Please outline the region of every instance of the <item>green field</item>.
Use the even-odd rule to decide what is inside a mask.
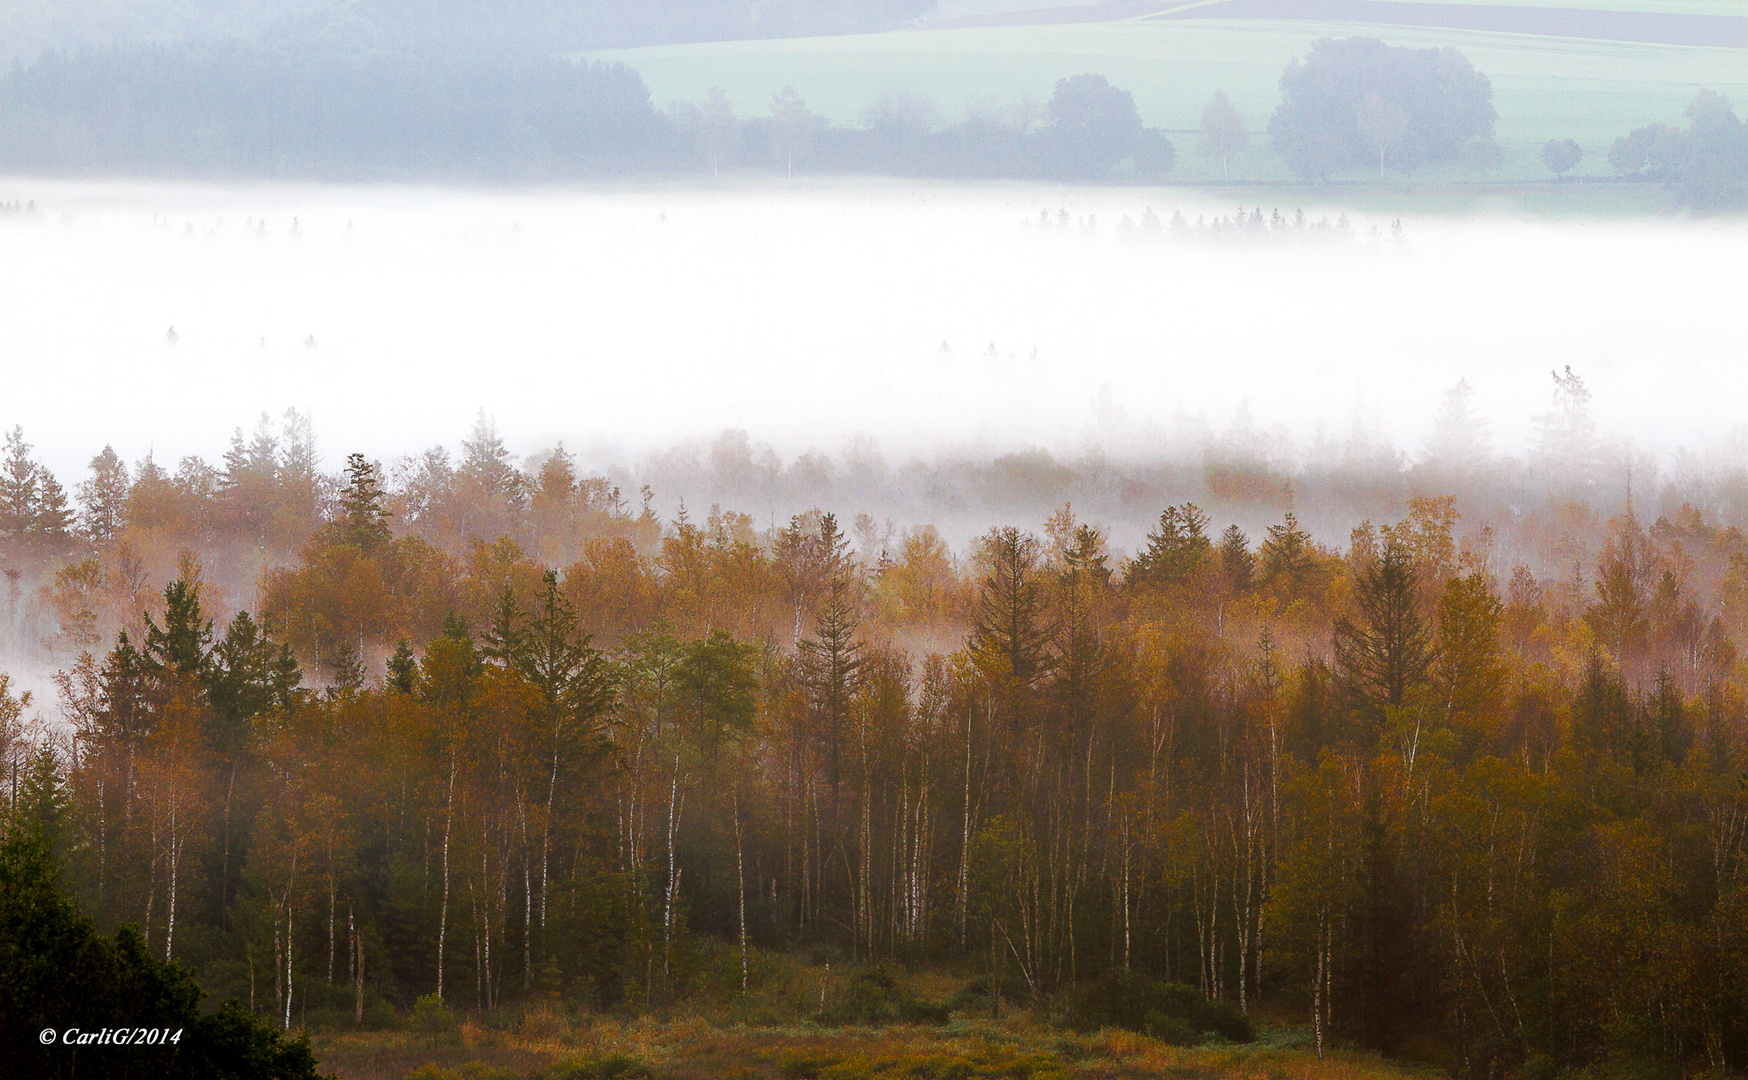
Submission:
[[[1010,107],[1026,95],[1042,102],[1060,77],[1094,71],[1133,93],[1145,123],[1174,131],[1192,130],[1210,93],[1223,88],[1261,136],[1252,150],[1233,162],[1234,179],[1265,181],[1287,178],[1283,164],[1264,148],[1267,119],[1278,102],[1278,81],[1284,66],[1322,36],[1372,35],[1398,45],[1457,47],[1492,80],[1506,165],[1490,180],[1546,179],[1538,148],[1550,138],[1575,138],[1590,152],[1576,174],[1607,175],[1606,148],[1616,136],[1652,120],[1677,121],[1698,89],[1709,86],[1748,106],[1748,52],[1737,49],[1642,44],[1467,31],[1331,23],[1197,20],[1136,20],[1106,23],[903,31],[859,36],[717,43],[622,50],[593,56],[624,61],[642,72],[658,104],[702,97],[712,85],[724,87],[741,115],[762,115],[775,91],[793,84],[815,111],[840,124],[857,124],[868,102],[888,86],[929,94],[945,120],[958,119],[970,108]],[[1179,179],[1212,177],[1215,167],[1191,153],[1193,137],[1180,136]],[[1619,0],[1620,6],[1648,10],[1700,10],[1738,6]]]

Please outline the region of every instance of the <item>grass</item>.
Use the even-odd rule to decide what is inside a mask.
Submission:
[[[950,121],[973,107],[1008,107],[1025,96],[1045,101],[1059,77],[1096,71],[1134,94],[1145,123],[1181,133],[1196,128],[1203,105],[1215,89],[1225,90],[1258,134],[1252,149],[1232,161],[1234,179],[1268,181],[1288,178],[1284,165],[1266,149],[1266,120],[1278,102],[1278,79],[1286,64],[1322,36],[1370,35],[1401,45],[1458,47],[1492,80],[1506,165],[1490,179],[1520,181],[1547,179],[1539,148],[1550,138],[1576,138],[1588,153],[1577,175],[1607,175],[1606,148],[1615,137],[1649,121],[1677,121],[1699,88],[1712,88],[1748,107],[1748,56],[1743,50],[1611,42],[1467,31],[1307,22],[1186,20],[909,31],[857,36],[715,43],[630,49],[591,55],[624,61],[641,71],[658,103],[700,99],[713,86],[723,86],[742,115],[764,114],[772,95],[786,85],[796,86],[813,110],[840,124],[856,124],[869,101],[890,85],[927,93]],[[1219,167],[1193,154],[1193,136],[1181,136],[1177,180],[1213,179]],[[1652,9],[1652,0],[1620,0],[1625,4]]]
[[[431,1065],[420,1080],[516,1080],[589,1074],[589,1062],[632,1059],[666,1080],[845,1080],[1007,1077],[1019,1080],[1111,1080],[1148,1077],[1195,1078],[1199,1080],[1426,1080],[1430,1070],[1365,1054],[1337,1051],[1317,1061],[1303,1027],[1269,1027],[1255,1044],[1172,1048],[1141,1035],[1110,1029],[1078,1036],[1012,1013],[1007,1020],[961,1019],[942,1027],[826,1028],[806,1024],[774,1027],[714,1024],[701,1017],[668,1020],[596,1018],[545,1026],[536,1032],[487,1030],[468,1023],[454,1036],[439,1038],[394,1032],[325,1036],[314,1039],[321,1069],[345,1080],[400,1080]]]
[[[1134,1033],[1110,1029],[1077,1035],[1028,1010],[1008,1007],[997,1021],[981,1006],[957,1010],[941,1025],[832,1026],[814,1021],[824,971],[806,958],[787,954],[761,954],[753,992],[743,997],[730,988],[658,1014],[632,1016],[592,1014],[562,1005],[539,1005],[468,1018],[456,1026],[406,1020],[409,1030],[316,1033],[312,1041],[322,1070],[345,1080],[588,1080],[610,1076],[689,1080],[962,1080],[1001,1076],[1014,1080],[1112,1080],[1148,1077],[1206,1080],[1430,1080],[1432,1073],[1421,1066],[1343,1050],[1317,1061],[1308,1027],[1299,1014],[1257,1013],[1258,1039],[1249,1045],[1215,1042],[1180,1049]],[[966,985],[965,979],[939,969],[904,972],[882,968],[896,976],[900,995],[951,1001]],[[850,968],[828,985],[844,988],[863,969]]]

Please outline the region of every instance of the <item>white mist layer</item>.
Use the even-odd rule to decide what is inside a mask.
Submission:
[[[1349,444],[1357,432],[1417,451],[1444,389],[1466,377],[1502,451],[1521,450],[1550,398],[1549,370],[1569,364],[1587,380],[1601,429],[1648,447],[1698,446],[1734,431],[1747,387],[1739,273],[1748,244],[1742,222],[1537,222],[1404,216],[1408,250],[1234,242],[1177,243],[1118,235],[1122,216],[1232,213],[1203,192],[866,182],[457,191],[399,187],[185,186],[0,180],[0,201],[34,200],[41,214],[0,216],[0,424],[22,424],[40,459],[72,482],[106,441],[128,457],[219,456],[231,429],[292,405],[313,414],[327,466],[356,449],[387,460],[438,443],[454,446],[483,407],[518,454],[564,442],[589,458],[631,459],[682,440],[740,427],[788,456],[870,435],[894,458],[958,447],[986,453],[1038,445],[1068,455],[1096,446],[1117,457],[1166,455],[1242,422],[1304,446]],[[1060,211],[1095,228],[1038,229],[1033,222]]]

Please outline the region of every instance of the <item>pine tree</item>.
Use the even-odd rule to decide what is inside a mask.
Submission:
[[[1038,540],[1010,526],[996,529],[984,538],[983,557],[987,567],[981,585],[974,625],[968,646],[977,668],[994,685],[1004,702],[1008,723],[1016,730],[1025,723],[1030,698],[1049,673],[1048,643],[1050,639],[1039,569]]]
[[[481,410],[470,438],[462,442],[463,455],[458,472],[463,479],[477,484],[494,508],[516,509],[520,506],[525,493],[523,479],[511,463],[510,455],[495,426]]]
[[[49,470],[42,468],[39,472],[39,486],[34,515],[30,531],[33,535],[53,548],[60,549],[72,538],[72,529],[74,518],[65,490]]]
[[[1337,620],[1334,630],[1334,654],[1353,711],[1377,729],[1387,708],[1401,708],[1413,691],[1425,683],[1434,657],[1429,628],[1418,606],[1418,581],[1411,556],[1405,546],[1391,539],[1355,581],[1355,595],[1360,616],[1359,625],[1345,618]]]
[[[1233,522],[1223,531],[1218,549],[1220,569],[1229,593],[1234,597],[1241,596],[1250,590],[1254,579],[1255,560],[1248,546],[1248,537],[1237,524]]]
[[[412,694],[417,686],[418,674],[418,666],[410,643],[405,639],[401,639],[387,662],[386,671],[388,684],[400,693]]]
[[[367,552],[372,551],[392,537],[387,520],[392,514],[383,506],[386,496],[380,484],[379,468],[359,453],[351,453],[347,459],[347,485],[341,495],[341,522],[346,541]]]
[[[522,621],[523,615],[507,583],[501,593],[490,624],[481,643],[480,654],[507,667],[515,666],[517,659],[522,655],[525,637],[524,631],[517,625]]]
[[[20,538],[28,534],[36,518],[38,502],[39,468],[30,458],[31,445],[25,442],[21,427],[17,426],[6,437],[5,461],[0,462],[0,536]]]
[[[130,485],[127,466],[111,446],[105,445],[104,450],[90,461],[91,478],[78,486],[78,496],[83,508],[81,531],[91,541],[101,544],[111,541],[120,533],[126,522],[126,507]]]
[[[146,613],[145,655],[149,666],[159,671],[170,670],[185,676],[204,676],[209,665],[213,623],[204,618],[197,590],[184,579],[178,578],[165,587],[164,623],[162,628]]]
[[[1308,589],[1315,565],[1312,559],[1310,534],[1300,526],[1293,512],[1287,512],[1281,524],[1269,527],[1260,555],[1263,582],[1290,598],[1295,598]]]
[[[544,707],[552,723],[572,727],[591,727],[610,705],[614,691],[613,673],[605,657],[590,645],[589,635],[580,632],[575,610],[559,588],[557,573],[548,569],[543,576],[543,592],[525,627],[517,635],[511,658],[516,669],[541,693]]]
[[[58,848],[63,824],[70,802],[57,757],[51,745],[45,741],[38,744],[30,756],[26,766],[22,785],[14,811],[18,824],[37,829],[51,848]]]
[[[1212,548],[1207,533],[1208,518],[1194,503],[1185,503],[1177,507],[1168,507],[1161,515],[1158,526],[1148,534],[1146,550],[1136,557],[1129,567],[1128,580],[1135,585],[1157,589],[1190,584],[1207,564]]]
[[[803,679],[808,689],[816,730],[826,752],[827,775],[835,808],[840,795],[844,741],[853,700],[860,683],[864,660],[861,643],[855,639],[861,622],[851,596],[851,583],[845,573],[839,573],[830,582],[816,622],[814,636],[800,641],[799,650]]]

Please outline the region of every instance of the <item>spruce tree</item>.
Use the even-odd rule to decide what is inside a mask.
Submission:
[[[386,496],[381,487],[377,467],[359,453],[351,453],[347,460],[347,485],[341,495],[341,523],[346,541],[367,552],[372,551],[390,539],[391,533],[387,520],[392,514],[383,506]]]
[[[51,548],[62,548],[71,538],[74,518],[65,490],[48,469],[40,469],[38,493],[30,532]]]
[[[209,663],[212,638],[212,622],[204,617],[197,590],[185,580],[179,578],[165,587],[164,625],[160,627],[150,614],[146,613],[145,655],[150,666],[157,670],[172,670],[184,676],[200,676],[205,674]]]
[[[7,436],[4,460],[0,462],[0,536],[22,538],[30,531],[35,521],[38,503],[39,467],[30,459],[31,445],[25,442],[21,427],[16,426]]]
[[[91,478],[78,485],[78,497],[83,506],[81,530],[87,539],[99,544],[106,543],[116,537],[124,527],[130,483],[127,466],[110,445],[90,461]]]

